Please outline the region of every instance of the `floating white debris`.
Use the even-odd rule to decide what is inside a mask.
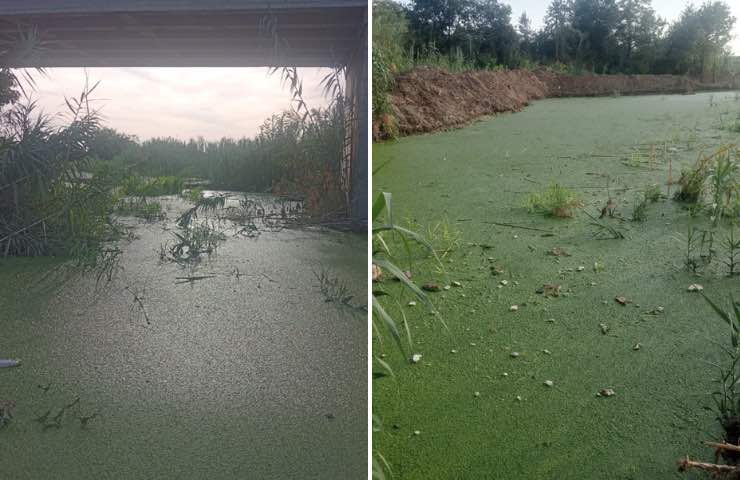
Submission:
[[[502,376],[507,377],[508,375],[508,373],[507,372],[503,372],[502,375]]]
[[[417,302],[415,301],[409,301],[407,305],[410,306],[416,306],[417,304]]]
[[[461,282],[457,281],[453,281],[451,286],[460,287],[462,286]]]
[[[475,393],[474,391],[474,396],[476,397],[480,397],[480,392],[476,391]]]
[[[516,358],[520,356],[520,353],[515,351],[514,351],[510,353],[510,355],[512,358]]]
[[[608,397],[613,396],[615,395],[615,391],[613,389],[609,388],[602,388],[604,389],[600,389],[596,396],[603,396]]]
[[[509,310],[512,311],[518,311],[518,305],[512,305]]]
[[[518,401],[522,401],[522,397],[518,395],[516,397],[517,402]]]
[[[548,387],[552,387],[554,386],[554,382],[550,380],[546,380],[545,382],[544,380],[544,385]]]
[[[551,353],[548,349],[544,349],[543,352],[543,353],[547,355],[551,355]]]
[[[583,271],[584,269],[585,271],[585,266],[578,266],[576,270],[579,272]]]
[[[641,343],[636,343],[633,347],[632,349],[636,351],[641,349]]]
[[[413,363],[417,363],[421,360],[422,356],[421,354],[413,354],[411,358],[411,362]]]
[[[503,287],[504,286],[508,285],[508,281],[506,280],[501,280],[500,283]]]
[[[416,430],[413,432],[415,436],[416,434],[417,436],[421,434],[421,431],[420,430]]]
[[[703,286],[699,284],[690,284],[687,290],[690,292],[698,292],[703,291]]]
[[[453,349],[449,352],[453,354],[455,354],[459,352],[455,349]]]
[[[442,288],[445,290],[450,290],[451,286],[450,285],[446,285]]]

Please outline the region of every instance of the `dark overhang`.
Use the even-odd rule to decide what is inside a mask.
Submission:
[[[333,66],[346,63],[361,41],[360,35],[366,35],[365,23],[366,2],[355,0],[217,0],[213,1],[135,0],[116,1],[74,0],[2,0],[0,4],[0,38],[13,38],[20,31],[37,30],[41,45],[36,56],[17,61],[12,67],[101,67],[188,66],[192,67],[289,65],[294,66]]]

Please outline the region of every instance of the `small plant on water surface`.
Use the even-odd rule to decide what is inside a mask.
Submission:
[[[447,218],[428,226],[425,230],[424,235],[425,240],[432,246],[434,252],[441,260],[460,247],[462,232],[451,225]],[[411,231],[418,232],[422,230],[422,226],[418,223],[410,219],[405,219],[406,228]],[[419,244],[425,255],[432,253],[427,249],[425,245]]]
[[[354,297],[348,284],[339,278],[331,275],[327,270],[322,268],[319,272],[314,271],[313,273],[319,284],[319,290],[327,303],[334,303],[347,306],[354,307],[350,302]]]
[[[738,155],[737,147],[731,143],[722,146],[712,153],[705,156],[700,156],[693,168],[683,171],[679,180],[680,189],[674,196],[675,200],[693,204],[700,204],[705,192],[710,192],[712,199],[710,213],[715,224],[725,215],[725,211],[736,203],[737,191],[737,182],[736,178],[737,168],[735,161]]]
[[[116,205],[115,212],[120,215],[127,216],[132,216],[151,221],[164,219],[166,215],[160,203],[156,201],[150,201],[145,197],[127,197],[120,200]]]
[[[181,197],[187,201],[194,203],[198,203],[203,197],[203,189],[198,187],[190,189],[188,189],[182,192]]]
[[[204,253],[209,255],[215,251],[220,243],[226,239],[225,235],[216,229],[214,224],[206,221],[199,224],[191,224],[186,227],[181,228],[179,232],[173,232],[174,242],[165,244],[160,247],[160,260],[170,260],[178,263],[198,261]]]
[[[633,209],[632,220],[638,222],[643,222],[647,220],[647,208],[648,204],[657,202],[662,196],[658,185],[651,185],[642,192],[642,195],[637,198]]]
[[[735,234],[735,225],[733,221],[729,232],[724,242],[727,256],[724,262],[728,269],[728,275],[733,276],[740,272],[737,271],[740,262],[738,256],[740,253],[740,239],[736,239]]]
[[[574,193],[569,189],[557,183],[553,183],[542,192],[535,192],[529,195],[527,199],[527,208],[530,213],[542,213],[546,215],[561,218],[569,218],[573,217],[575,209],[582,205]]]

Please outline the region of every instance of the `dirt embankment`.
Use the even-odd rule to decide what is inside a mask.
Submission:
[[[464,125],[480,117],[497,113],[519,111],[532,100],[550,97],[625,95],[660,93],[689,93],[698,90],[737,88],[738,80],[713,84],[699,83],[685,76],[669,75],[568,75],[547,70],[475,71],[460,73],[450,73],[431,68],[419,68],[399,76],[396,80],[396,86],[390,97],[395,119],[377,119],[373,126],[375,138],[380,138],[391,128],[396,129],[401,136],[447,129]]]

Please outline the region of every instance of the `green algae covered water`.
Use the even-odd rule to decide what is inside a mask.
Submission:
[[[374,344],[375,354],[385,354],[396,376],[373,380],[373,409],[383,423],[374,443],[398,479],[591,479],[696,478],[677,472],[676,461],[686,455],[711,462],[714,454],[700,442],[722,438],[710,396],[716,371],[705,362],[721,360],[718,344],[729,343],[725,327],[699,295],[686,291],[689,284],[700,283],[707,295],[719,301],[740,296],[738,278],[728,278],[719,258],[697,278],[684,268],[688,214],[682,205],[665,198],[648,206],[646,222],[629,222],[635,202],[645,187],[656,183],[665,196],[676,192],[666,184],[695,162],[701,152],[711,152],[723,144],[740,142],[740,134],[720,128],[740,113],[740,103],[731,92],[692,95],[538,100],[521,112],[483,120],[460,130],[406,138],[374,146],[374,192],[392,191],[395,218],[431,235],[435,245],[453,248],[443,261],[444,273],[430,260],[413,260],[411,267],[416,282],[462,283],[461,287],[430,294],[448,327],[448,331],[389,282],[383,287],[399,294],[421,362],[412,365],[399,356],[391,341]],[[616,217],[604,220],[624,233],[626,239],[598,239],[592,220],[578,211],[573,219],[556,219],[526,212],[527,195],[542,190],[553,181],[573,189],[586,209],[597,216],[609,197],[616,199]],[[547,298],[536,292],[546,284],[560,285],[561,295]],[[706,227],[710,218],[703,213],[694,226]],[[610,387],[617,394],[607,398],[596,393]],[[570,256],[550,255],[555,248],[564,249]],[[716,241],[724,239],[727,229],[719,229]],[[625,296],[626,306],[614,301]]]
[[[169,219],[154,223],[127,222],[134,225],[135,239],[121,242],[121,269],[110,283],[64,269],[53,259],[17,259],[0,262],[0,358],[21,358],[21,367],[0,369],[0,401],[14,401],[13,418],[0,432],[0,479],[109,479],[362,478],[366,471],[367,407],[365,311],[355,309],[365,304],[366,242],[365,237],[316,229],[288,229],[262,232],[257,238],[247,238],[231,229],[216,253],[193,268],[159,261],[160,246],[172,238],[175,217],[185,208],[180,200],[163,200]],[[353,296],[353,307],[327,302],[317,282],[317,271],[339,280]],[[182,276],[208,277],[198,281],[179,283]]]

